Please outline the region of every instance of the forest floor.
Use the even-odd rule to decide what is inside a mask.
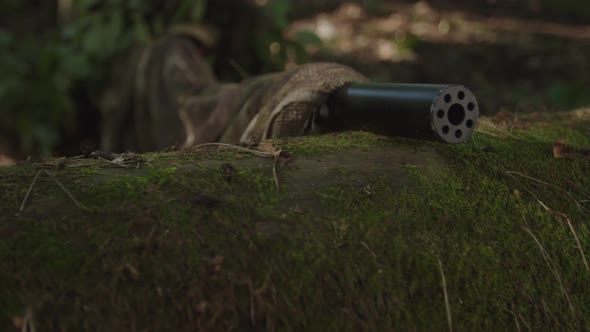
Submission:
[[[509,4],[499,4],[489,7],[501,12],[504,16],[493,16],[464,2],[435,6],[422,1],[415,3],[388,2],[376,10],[353,4],[344,5],[332,12],[319,14],[313,17],[295,22],[291,28],[292,32],[307,30],[314,31],[322,40],[322,47],[307,47],[313,61],[334,61],[347,64],[376,80],[386,82],[443,83],[460,83],[470,88],[478,98],[484,114],[490,115],[503,110],[511,112],[530,112],[567,110],[590,104],[590,97],[586,92],[590,82],[590,25],[574,24],[527,12],[522,8],[518,10],[508,10]]]

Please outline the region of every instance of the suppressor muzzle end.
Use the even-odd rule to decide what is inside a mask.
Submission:
[[[479,108],[474,94],[468,89],[461,85],[450,85],[441,89],[439,94],[432,104],[432,126],[435,133],[444,141],[450,143],[462,143],[467,141],[475,129],[476,123],[479,117]]]
[[[395,83],[355,83],[342,87],[331,96],[328,102],[330,111],[320,119],[325,128],[339,130],[353,129],[361,129],[387,135],[443,141],[449,143],[462,143],[467,141],[474,131],[479,115],[479,108],[475,97],[471,91],[462,85],[454,84],[417,84]]]

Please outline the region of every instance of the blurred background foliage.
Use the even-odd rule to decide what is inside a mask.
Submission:
[[[237,80],[244,74],[251,75],[282,69],[287,62],[299,63],[306,61],[305,44],[319,42],[312,32],[300,32],[293,36],[284,36],[291,4],[290,0],[254,1],[161,0],[157,1],[127,0],[94,0],[48,1],[44,4],[38,1],[3,0],[0,6],[0,37],[0,139],[17,143],[15,148],[27,154],[46,155],[66,139],[75,139],[80,127],[93,128],[96,136],[99,118],[95,106],[113,57],[133,44],[148,42],[167,32],[170,26],[181,23],[206,23],[217,28],[222,40],[213,56],[217,73],[222,79]],[[274,44],[279,45],[269,52],[269,45]]]
[[[350,0],[168,0],[1,0],[0,6],[0,152],[44,156],[56,152],[74,154],[84,140],[97,141],[100,118],[96,106],[98,96],[106,81],[106,74],[115,56],[133,44],[148,42],[167,32],[170,26],[181,23],[203,23],[214,28],[218,42],[209,55],[216,74],[223,80],[238,81],[246,76],[284,69],[299,63],[326,60],[349,64],[377,80],[397,80],[423,82],[457,80],[469,85],[489,106],[488,114],[525,99],[536,107],[567,109],[590,103],[588,91],[590,67],[587,53],[566,38],[544,36],[540,47],[529,35],[517,40],[510,36],[504,37],[506,45],[494,49],[484,42],[479,47],[468,40],[451,48],[439,45],[456,43],[454,32],[481,29],[477,24],[466,28],[453,20],[457,11],[465,11],[479,15],[476,20],[488,17],[515,17],[555,23],[584,26],[590,20],[590,8],[585,0],[442,0],[422,1]],[[405,12],[402,22],[417,23],[404,30],[403,25],[384,38],[371,23],[370,18],[396,18]],[[347,4],[355,5],[362,11],[351,16],[356,18],[337,24],[338,9]],[[428,23],[433,16],[438,34],[431,38],[422,32],[419,24]],[[530,78],[509,87],[514,80],[513,68],[526,68],[518,73]],[[346,42],[357,43],[364,53],[345,52]],[[338,34],[350,30],[352,35],[341,34],[346,41],[338,41]],[[374,49],[378,57],[372,58],[366,52]],[[439,41],[440,30],[450,37]],[[456,75],[441,73],[454,67]],[[561,68],[568,66],[579,66],[568,71]],[[490,31],[483,29],[479,33],[483,37]],[[439,43],[433,51],[433,40]],[[497,95],[507,95],[498,101]]]

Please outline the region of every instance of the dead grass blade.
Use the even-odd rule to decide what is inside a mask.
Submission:
[[[31,308],[27,308],[25,315],[23,324],[21,330],[21,332],[36,332],[36,330],[33,318],[33,313]]]
[[[541,243],[528,227],[523,226],[524,230],[531,236],[537,245],[547,265],[554,276],[559,286],[562,293],[566,299],[571,310],[575,316],[575,310],[567,292],[563,284],[561,276],[554,263],[545,249]]]
[[[582,261],[585,267],[586,271],[590,274],[590,265],[587,260],[580,240],[569,218],[566,214],[554,211],[541,201],[527,188],[526,190],[540,203],[543,208],[549,212],[564,218],[576,242],[579,251],[582,258]],[[512,171],[505,172],[510,175],[515,174],[536,182],[541,184],[546,185],[564,192],[574,201],[580,210],[586,209],[579,204],[584,201],[578,201],[568,192],[558,187],[545,182],[523,174],[518,172]],[[529,232],[530,235],[534,237],[532,233],[528,228],[524,228]],[[558,271],[554,270],[554,274]],[[540,246],[539,242],[536,243]],[[570,304],[571,307],[571,301]]]
[[[21,215],[24,210],[25,207],[34,186],[38,178],[42,171],[39,171],[35,176],[27,191],[27,192],[20,206],[19,211],[16,215],[17,217]]]
[[[581,255],[583,263],[588,273],[590,273],[590,266],[585,256],[581,242],[572,224],[570,218],[565,215],[562,216],[565,218],[571,232],[574,237],[575,240]]]
[[[524,140],[508,132],[495,129],[501,133],[502,134],[496,134],[492,132],[483,130],[481,129],[476,129],[475,132],[479,133],[496,138],[504,139],[509,138],[520,141]]]
[[[360,241],[360,244],[373,256],[376,260],[377,256],[374,252],[364,241]]]
[[[513,177],[516,175],[540,184],[553,188],[559,191],[563,192],[573,201],[580,211],[586,209],[580,203],[580,202],[575,199],[570,193],[562,188],[559,187],[546,182],[535,178],[516,171],[506,171],[506,175],[507,174]],[[549,209],[548,207],[545,208]]]
[[[446,280],[442,264],[440,258],[437,258],[439,264],[439,268],[441,275],[443,291],[446,311],[449,330],[451,332],[453,331],[453,329],[451,311],[448,294]]]
[[[275,183],[276,191],[278,192],[280,191],[278,179],[276,168],[277,163],[279,158],[279,155],[277,155],[274,157],[273,168],[273,175]]]
[[[520,324],[518,322],[518,315],[516,314],[516,310],[514,302],[512,302],[511,305],[512,313],[514,318],[515,326],[518,332],[521,332]]]
[[[66,187],[52,175],[49,171],[45,170],[44,171],[45,173],[52,178],[55,183],[65,192],[78,208],[83,208],[83,207],[76,199]]]

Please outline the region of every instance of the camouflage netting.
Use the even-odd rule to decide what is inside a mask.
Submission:
[[[315,115],[326,103],[328,94],[347,83],[365,81],[365,77],[348,67],[331,63],[322,63],[303,65],[291,70],[247,79],[238,84],[223,84],[218,81],[199,52],[199,42],[192,36],[181,32],[171,34],[150,45],[130,50],[113,68],[111,85],[105,93],[101,105],[103,120],[101,148],[108,151],[148,151],[159,150],[172,146],[187,147],[202,143],[217,141],[238,144],[245,144],[262,139],[277,137],[305,135],[319,130],[314,124]]]

